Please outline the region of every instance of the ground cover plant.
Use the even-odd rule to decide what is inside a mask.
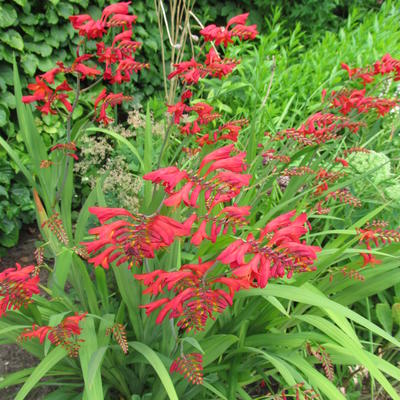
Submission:
[[[224,26],[204,25],[189,10],[175,8],[184,22],[191,58],[164,66],[166,103],[162,135],[154,135],[154,101],[146,103],[144,121],[134,136],[124,135],[111,125],[119,105],[131,102],[135,89],[127,93],[118,88],[151,65],[140,56],[141,44],[133,38],[138,17],[131,13],[135,6],[125,2],[105,6],[98,20],[87,14],[70,16],[70,21],[80,39],[71,64],[58,63],[25,88],[21,85],[16,61],[12,67],[19,127],[31,163],[27,167],[3,138],[0,143],[31,184],[37,221],[44,240],[35,251],[36,265],[20,266],[1,272],[1,343],[15,341],[41,360],[38,366],[10,374],[0,383],[0,387],[24,383],[15,398],[24,400],[35,386],[48,385],[54,389],[47,399],[141,399],[325,398],[330,399],[359,398],[363,395],[360,380],[368,382],[368,396],[398,399],[398,324],[400,232],[391,217],[400,207],[382,187],[397,184],[393,177],[399,163],[374,151],[391,146],[398,128],[397,83],[400,79],[400,63],[395,54],[383,53],[368,63],[336,60],[343,81],[321,87],[309,116],[298,113],[287,119],[293,99],[279,112],[273,110],[275,75],[279,67],[274,57],[252,68],[251,61],[267,52],[267,43],[258,34],[259,27],[248,23],[248,13],[234,16]],[[120,144],[138,181],[135,205],[129,210],[104,195],[104,183],[111,170],[97,177],[81,209],[74,209],[74,165],[84,153],[80,148],[91,134]],[[65,121],[63,133],[47,146],[36,128],[30,103],[42,114],[56,114]],[[268,70],[261,97],[246,74]],[[74,114],[82,98],[93,111],[74,120]],[[199,24],[197,43],[188,23]],[[40,282],[38,272],[48,270],[48,282]],[[374,311],[369,296],[380,297]],[[385,169],[384,177],[375,177]]]

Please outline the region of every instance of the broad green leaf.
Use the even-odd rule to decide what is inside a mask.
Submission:
[[[126,265],[112,267],[117,283],[120,294],[124,302],[127,306],[129,317],[133,327],[133,329],[137,339],[143,339],[143,322],[140,316],[140,311],[139,306],[141,302],[142,291],[140,285]]]
[[[105,346],[98,348],[92,355],[89,362],[88,369],[88,385],[91,389],[95,381],[96,377],[98,373],[101,369],[102,362],[106,352],[108,348],[108,346]]]
[[[56,259],[54,269],[52,276],[52,283],[51,285],[52,289],[56,295],[63,295],[64,291],[64,287],[66,283],[69,273],[71,269],[72,261],[72,251],[68,249],[64,248],[62,252],[57,255]]]
[[[83,341],[81,344],[79,351],[79,355],[83,376],[85,382],[84,397],[88,400],[96,400],[104,398],[100,367],[104,354],[102,351],[98,352],[97,337],[93,318],[88,316],[81,322],[83,329],[80,337]],[[107,348],[103,349],[105,353]]]
[[[370,373],[383,387],[391,397],[393,400],[400,399],[395,390],[376,366],[369,356],[369,353],[365,352],[361,346],[360,342],[356,342],[350,338],[342,331],[324,318],[310,314],[296,317],[301,320],[309,323],[316,327],[328,335],[338,343],[347,348],[347,351],[355,357],[358,361],[358,363],[363,365],[368,369]]]
[[[238,341],[238,337],[233,335],[221,334],[213,335],[211,337],[200,340],[200,344],[205,353],[203,360],[203,365],[206,366],[210,364],[224,353],[231,346]]]
[[[326,296],[319,295],[303,287],[296,287],[288,285],[268,284],[266,288],[262,289],[253,289],[240,292],[235,296],[238,298],[242,298],[263,295],[270,295],[283,298],[318,307],[322,309],[328,308],[348,318],[370,330],[374,333],[384,338],[395,345],[400,347],[400,342],[383,330],[368,320],[350,309],[325,297]]]
[[[150,113],[149,103],[148,102],[146,113],[145,133],[144,138],[144,157],[143,155],[144,168],[143,173],[145,174],[151,172],[152,168],[152,158],[153,150],[152,152],[153,147],[152,142],[152,127]],[[151,182],[146,180],[144,183],[144,203],[146,207],[146,211],[148,211],[152,200],[152,190],[153,186]]]
[[[209,383],[205,381],[202,384],[202,386],[209,390],[211,392],[218,396],[218,398],[224,400],[228,400],[226,396],[213,386]]]
[[[0,39],[2,41],[14,49],[21,51],[24,49],[24,42],[20,34],[16,31],[12,29],[5,32],[2,32],[2,36],[1,34]]]
[[[25,399],[30,392],[36,385],[40,380],[41,378],[45,376],[48,371],[65,357],[66,357],[66,351],[61,347],[56,347],[46,356],[45,356],[32,373],[26,380],[24,384],[16,396],[14,400],[21,400]]]
[[[143,355],[152,366],[159,377],[163,385],[170,400],[179,400],[175,390],[174,385],[168,372],[165,366],[158,355],[149,347],[143,343],[139,342],[128,342],[129,346],[135,350]]]
[[[244,350],[252,353],[257,354],[264,358],[274,366],[286,382],[288,386],[293,386],[297,383],[294,377],[291,372],[289,367],[286,362],[281,359],[276,355],[269,354],[265,351],[255,348],[249,347],[245,347]]]
[[[5,3],[4,5],[4,3],[0,5],[0,28],[6,28],[13,25],[17,20],[18,16],[16,11],[12,5]],[[4,34],[4,32],[1,33]]]
[[[293,353],[290,356],[282,355],[282,358],[286,359],[287,362],[293,364],[297,369],[301,371],[304,377],[307,378],[308,382],[313,388],[317,388],[325,394],[327,399],[346,400],[342,393],[335,387],[333,383],[311,366],[301,357],[297,354]]]
[[[204,351],[198,341],[193,337],[185,337],[181,340],[184,342],[185,342],[189,343],[192,346],[196,348],[200,353],[204,354]]]
[[[392,310],[391,310],[390,306],[386,303],[380,303],[375,305],[375,307],[378,320],[382,326],[385,330],[387,332],[391,334],[393,326]]]

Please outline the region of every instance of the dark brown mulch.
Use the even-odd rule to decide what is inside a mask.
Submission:
[[[16,262],[20,263],[23,266],[34,264],[34,253],[36,242],[40,240],[40,235],[36,227],[24,227],[21,233],[18,245],[8,250],[7,255],[0,260],[0,271],[9,268],[14,267]],[[22,369],[36,366],[40,361],[16,344],[8,344],[6,345],[0,345],[0,379],[10,373],[18,371]],[[0,400],[14,399],[16,394],[21,386],[19,385],[0,390]],[[51,391],[48,387],[45,387],[34,390],[26,399],[35,400],[39,400],[43,399],[45,395]]]

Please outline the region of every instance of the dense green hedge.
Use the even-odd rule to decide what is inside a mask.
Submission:
[[[14,54],[18,62],[23,86],[32,81],[35,75],[46,71],[55,66],[56,61],[71,62],[79,39],[67,18],[71,15],[85,13],[100,16],[102,7],[107,3],[103,0],[86,0],[77,0],[61,1],[57,0],[41,1],[16,0],[12,1],[0,0],[0,128],[3,136],[24,161],[25,150],[18,132],[15,111],[15,101],[13,93],[12,62]],[[0,246],[12,247],[18,240],[18,233],[22,223],[28,223],[33,220],[32,205],[27,188],[21,197],[13,194],[25,186],[16,164],[8,159],[5,150],[0,147],[0,156],[4,163],[0,167]],[[158,31],[153,1],[135,1],[134,10],[139,17],[135,30],[135,37],[144,44],[139,56],[143,60],[147,60],[152,64],[158,63],[158,51],[161,44],[157,41]],[[151,94],[162,85],[161,75],[153,68],[148,71],[144,71],[140,79],[147,96]],[[39,129],[46,135],[60,135],[59,129],[61,125],[57,119],[48,117]]]

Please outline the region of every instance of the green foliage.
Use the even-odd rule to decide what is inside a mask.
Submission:
[[[76,360],[68,359],[63,348],[52,348],[48,340],[43,346],[34,341],[22,344],[25,349],[42,360],[37,367],[8,375],[0,384],[0,388],[23,383],[16,399],[25,399],[44,376],[58,387],[48,398],[123,399],[250,399],[266,392],[317,393],[321,399],[358,399],[360,389],[354,382],[349,366],[367,369],[370,382],[393,399],[400,399],[397,388],[400,377],[398,368],[400,280],[400,243],[387,243],[383,248],[366,250],[382,261],[381,265],[361,267],[358,229],[370,221],[387,214],[394,224],[400,207],[376,197],[399,167],[385,121],[371,119],[357,136],[349,135],[320,147],[302,147],[273,142],[263,134],[297,126],[320,107],[320,89],[339,89],[347,77],[339,68],[341,60],[360,67],[375,60],[375,52],[392,51],[398,43],[398,11],[388,3],[378,14],[370,13],[356,29],[352,18],[338,36],[328,32],[322,42],[305,50],[300,27],[289,34],[278,24],[279,12],[275,14],[259,47],[246,44],[232,50],[229,56],[242,57],[242,62],[230,79],[201,81],[198,93],[229,120],[247,117],[251,122],[241,133],[237,147],[247,151],[248,172],[254,176],[250,186],[235,199],[239,205],[251,205],[253,210],[248,227],[243,228],[243,238],[251,228],[261,228],[274,217],[292,210],[307,211],[313,229],[305,235],[306,242],[321,247],[315,271],[280,279],[261,288],[239,291],[234,302],[215,320],[209,319],[204,330],[195,336],[190,332],[183,338],[173,319],[156,325],[154,315],[147,316],[140,306],[154,300],[154,296],[143,294],[143,288],[126,264],[96,269],[77,255],[80,242],[90,240],[87,233],[92,224],[88,208],[92,206],[111,206],[116,199],[105,196],[105,176],[98,177],[101,165],[91,165],[88,175],[96,183],[86,188],[84,205],[74,210],[73,199],[78,190],[71,165],[65,164],[66,155],[60,155],[50,170],[39,167],[49,148],[64,136],[62,119],[50,117],[42,123],[35,122],[30,108],[21,103],[22,90],[16,62],[13,75],[20,139],[26,148],[27,156],[1,139],[0,145],[35,192],[36,217],[43,236],[50,275],[46,292],[34,296],[34,303],[25,309],[11,310],[0,321],[1,343],[13,343],[17,332],[34,324],[55,326],[68,312],[89,311],[83,322],[79,356]],[[78,142],[91,136],[104,138],[112,149],[105,157],[123,154],[133,174],[140,175],[161,166],[184,164],[187,169],[196,168],[197,157],[190,157],[181,150],[191,142],[173,129],[163,136],[155,134],[150,110],[157,119],[165,110],[157,100],[151,100],[143,114],[144,124],[131,136],[124,136],[118,127],[97,128],[84,116],[73,121],[72,138]],[[332,187],[358,188],[365,206],[357,210],[338,203],[328,215],[318,215],[312,205],[316,179],[308,175],[294,177],[284,189],[276,182],[286,167],[330,167],[338,152],[353,145],[375,148],[374,154],[348,157],[354,166],[349,177]],[[171,247],[146,260],[138,273],[160,269],[175,271],[184,263],[195,263],[198,257],[211,260],[242,233],[220,235],[215,244],[205,240],[196,254],[188,242],[176,240]],[[193,387],[179,375],[167,373],[173,359],[178,352],[202,352],[205,382]],[[164,191],[147,183],[138,193],[140,213],[151,214],[157,210],[183,221],[188,217],[183,208],[169,209],[162,207]],[[4,162],[0,167],[0,199],[11,200],[28,208],[28,192],[13,182],[12,169]],[[46,12],[49,21],[63,21],[78,7],[76,3],[53,0]],[[292,158],[288,165],[277,162],[263,164],[258,145],[275,147]],[[126,329],[128,354],[107,333],[118,323]],[[66,239],[60,240],[45,222],[57,212],[61,217]],[[343,273],[344,267],[358,272],[366,281],[354,279]],[[16,16],[7,8],[2,24],[8,25],[13,18],[29,18]],[[66,176],[61,198],[57,199],[59,176]],[[325,355],[323,360],[307,350],[310,345]],[[32,7],[21,0],[12,6]],[[360,48],[368,54],[354,58]],[[398,120],[392,119],[393,129],[398,129]],[[222,12],[229,12],[230,3]],[[325,372],[334,370],[333,377]]]

